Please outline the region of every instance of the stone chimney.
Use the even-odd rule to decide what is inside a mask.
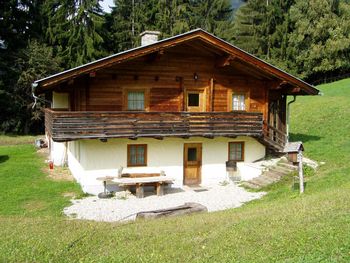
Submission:
[[[145,31],[140,34],[141,38],[141,46],[143,46],[147,45],[152,44],[158,41],[158,37],[160,34],[160,32],[158,31]]]

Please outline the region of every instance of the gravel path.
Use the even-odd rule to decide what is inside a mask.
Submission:
[[[238,207],[244,203],[256,199],[261,198],[265,193],[261,192],[257,193],[248,192],[243,188],[232,183],[224,186],[217,185],[209,187],[205,187],[206,191],[196,191],[188,188],[184,189],[167,189],[165,196],[157,196],[153,193],[147,193],[145,198],[139,199],[125,192],[118,193],[117,196],[111,199],[100,199],[97,197],[89,197],[77,200],[72,200],[72,205],[64,209],[64,213],[68,216],[73,218],[90,220],[111,222],[116,221],[134,220],[137,212],[167,208],[182,205],[186,202],[197,202],[207,207],[209,212]]]

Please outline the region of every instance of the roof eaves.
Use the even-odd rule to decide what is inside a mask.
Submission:
[[[83,68],[101,62],[129,53],[146,48],[147,47],[158,45],[162,43],[166,42],[188,35],[192,34],[196,32],[200,32],[200,31],[210,34],[202,29],[198,28],[184,33],[164,39],[157,41],[157,42],[142,46],[137,47],[130,49],[99,59],[76,67],[63,71],[52,75],[35,81],[34,83],[36,83],[39,85],[43,82],[52,78],[54,78]]]
[[[315,95],[319,94],[319,90],[317,89],[312,85],[302,80],[279,68],[253,55],[234,45],[222,39],[221,39],[214,35],[206,31],[202,30],[202,31],[216,39],[223,42],[228,45],[253,58],[265,64],[270,67],[274,68],[274,69],[279,71],[296,80],[312,90],[309,90]]]
[[[319,94],[319,91],[315,87],[283,70],[278,68],[271,64],[253,55],[230,43],[200,28],[199,28],[174,36],[161,40],[151,44],[137,47],[108,56],[85,64],[62,72],[41,79],[34,82],[40,86],[41,83],[53,78],[64,75],[68,73],[73,72],[86,67],[92,65],[115,58],[119,56],[134,52],[140,50],[144,49],[144,48],[158,45],[164,43],[186,36],[197,33],[203,33],[210,36],[218,41],[224,43],[230,47],[235,49],[252,58],[280,72],[293,79],[297,82],[302,85],[304,89],[308,90],[309,93],[315,95]]]

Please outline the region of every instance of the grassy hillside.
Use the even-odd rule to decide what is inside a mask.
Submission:
[[[60,215],[61,208],[69,201],[61,195],[67,191],[78,191],[74,183],[50,182],[41,171],[41,161],[35,156],[33,147],[27,145],[7,146],[0,146],[0,158],[0,261],[20,262],[27,261],[43,262],[47,261],[60,262],[122,262],[189,262],[269,262],[273,261],[300,262],[350,262],[350,112],[350,79],[334,83],[320,86],[324,96],[297,98],[297,102],[292,105],[292,139],[305,141],[305,153],[308,157],[325,162],[315,174],[309,173],[306,194],[301,196],[291,189],[291,179],[287,179],[270,188],[269,194],[262,199],[250,203],[238,209],[233,209],[220,212],[144,222],[121,224],[100,223],[84,221],[69,220]],[[35,207],[38,202],[44,205]]]

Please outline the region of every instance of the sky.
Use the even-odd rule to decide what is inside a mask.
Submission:
[[[104,11],[109,13],[111,12],[111,8],[110,10],[109,6],[114,6],[113,0],[102,0],[100,3]]]

